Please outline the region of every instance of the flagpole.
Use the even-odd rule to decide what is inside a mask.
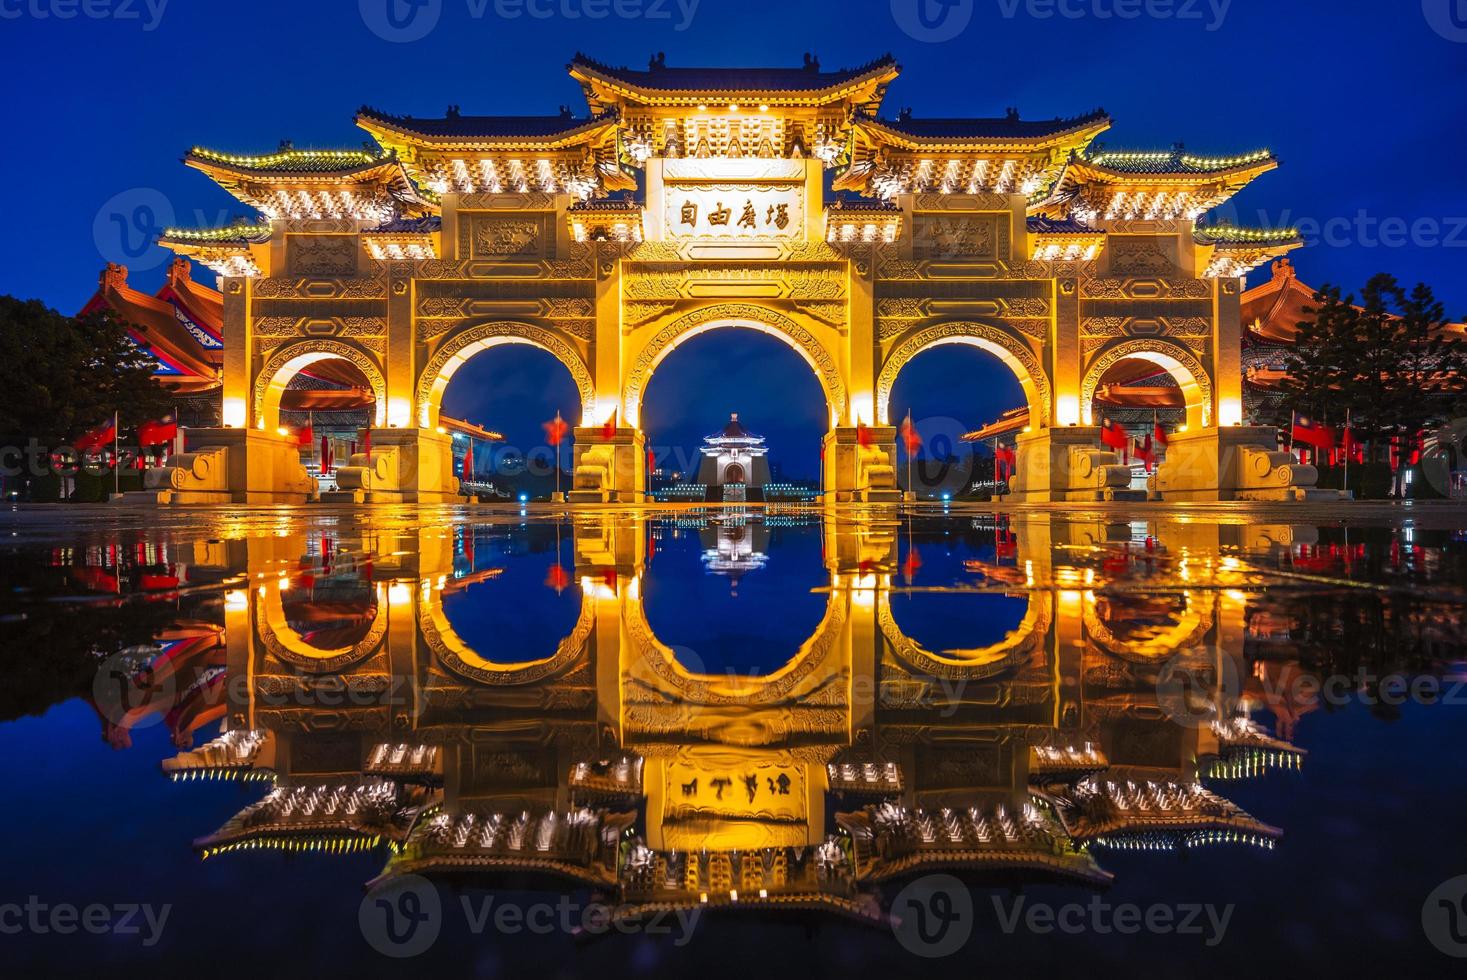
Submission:
[[[561,477],[559,448],[562,438],[562,424],[561,413],[557,408],[555,432],[557,436],[557,440],[554,447],[555,453],[555,483],[557,496],[561,495]],[[558,543],[557,545],[557,563],[559,559]]]
[[[1351,451],[1351,430],[1350,426],[1351,416],[1351,410],[1347,407],[1344,447],[1344,455],[1342,489],[1343,492],[1348,492],[1348,484],[1349,466]]]
[[[907,492],[912,494],[914,502],[916,497],[914,490],[912,479],[912,454],[910,442],[905,437],[904,439],[904,447],[907,451]],[[905,436],[912,431],[912,420],[911,409],[909,408],[907,419],[907,433],[904,433]]]
[[[120,494],[120,425],[119,412],[115,410],[114,415],[114,487],[114,494]]]

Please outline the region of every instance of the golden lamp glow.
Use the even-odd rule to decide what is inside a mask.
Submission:
[[[1080,420],[1080,409],[1078,396],[1073,394],[1061,394],[1056,400],[1056,420],[1059,426],[1071,426],[1078,425]]]
[[[232,397],[223,399],[222,412],[223,426],[231,428],[241,428],[245,426],[247,421],[246,404],[243,398]]]
[[[1242,424],[1242,410],[1240,398],[1225,398],[1220,401],[1219,408],[1219,425],[1225,427],[1238,426]]]

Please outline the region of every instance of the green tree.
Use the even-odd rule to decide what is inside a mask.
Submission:
[[[127,325],[106,312],[80,317],[66,317],[37,300],[26,301],[0,295],[0,433],[14,442],[34,438],[48,448],[64,445],[116,411],[124,429],[167,414],[174,400],[153,376],[157,364],[128,336]]]
[[[1288,425],[1290,416],[1296,414],[1330,424],[1342,424],[1349,406],[1348,381],[1354,373],[1354,349],[1358,328],[1360,310],[1353,304],[1353,297],[1342,298],[1338,288],[1326,285],[1314,294],[1317,306],[1304,308],[1311,318],[1298,323],[1295,344],[1285,356],[1287,375],[1281,386],[1283,396],[1280,403],[1284,413],[1281,424]]]

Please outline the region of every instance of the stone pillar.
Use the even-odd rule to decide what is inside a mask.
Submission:
[[[902,495],[895,482],[896,430],[894,426],[872,426],[867,429],[868,446],[861,446],[861,429],[851,426],[838,426],[824,437],[822,447],[825,499],[827,503],[898,501]]]
[[[635,503],[644,500],[646,489],[645,435],[638,429],[619,427],[609,439],[602,427],[576,427],[573,431],[573,484],[567,499],[573,503]]]
[[[1241,425],[1243,421],[1242,398],[1243,371],[1241,361],[1241,288],[1239,279],[1229,277],[1214,281],[1213,300],[1213,314],[1214,324],[1211,355],[1214,394],[1216,402],[1213,408],[1213,418],[1216,424],[1225,428]]]

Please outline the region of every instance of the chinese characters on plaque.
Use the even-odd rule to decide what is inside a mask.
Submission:
[[[689,237],[798,237],[801,233],[803,214],[802,189],[791,186],[753,186],[743,187],[722,185],[711,189],[668,188],[668,234]]]

